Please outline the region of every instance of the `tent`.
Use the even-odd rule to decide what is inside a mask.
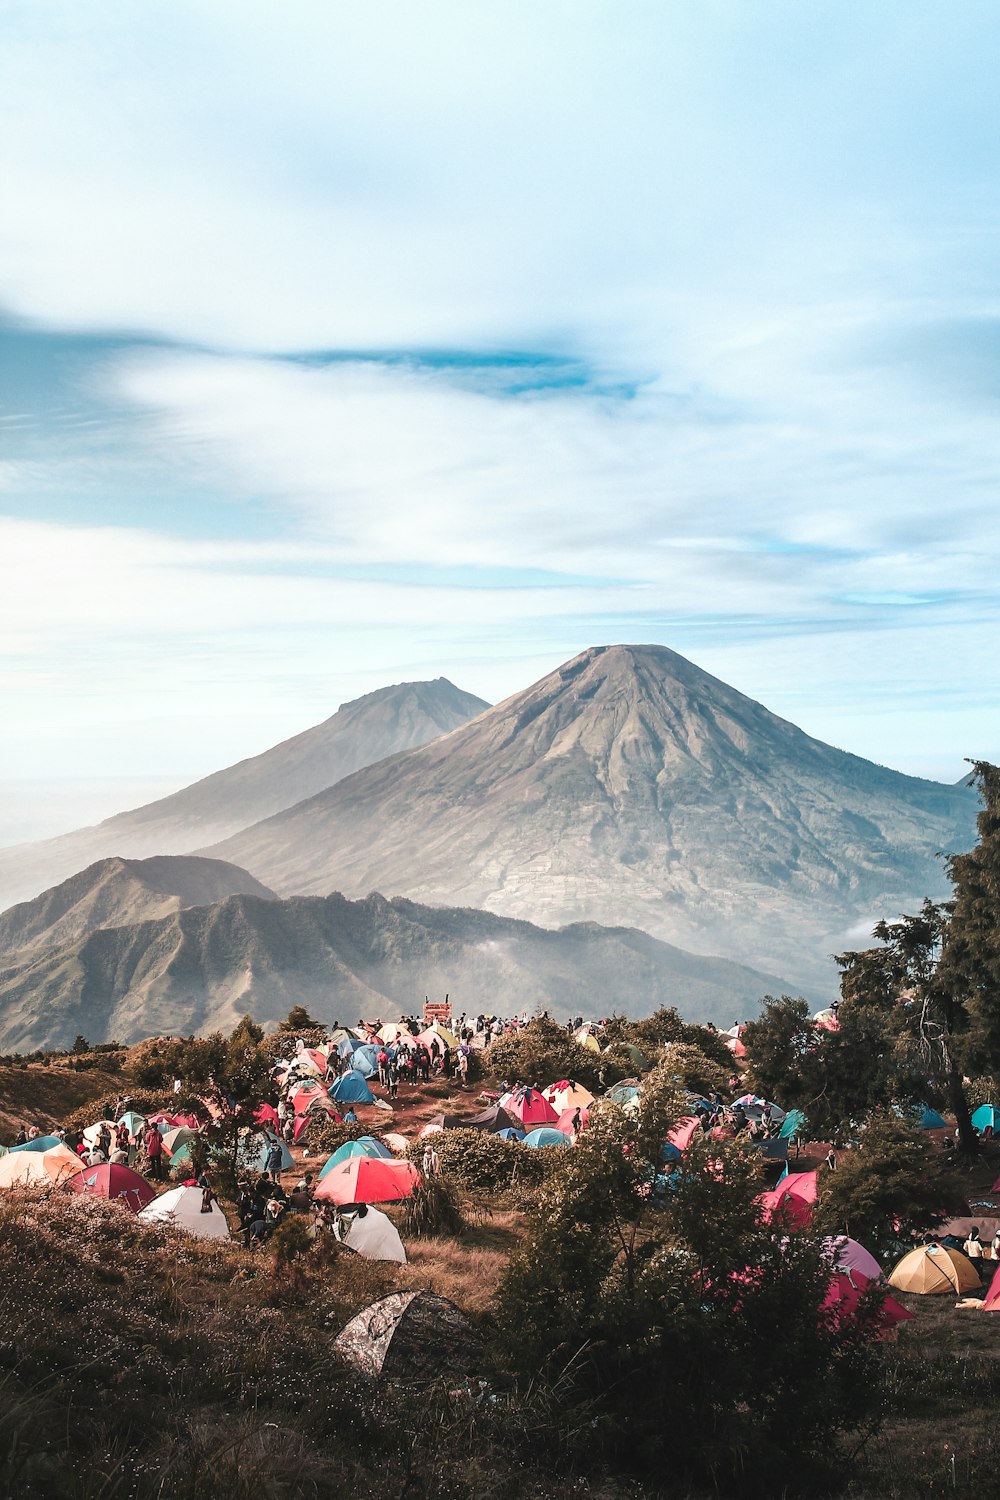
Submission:
[[[456,1048],[458,1044],[458,1038],[451,1031],[437,1023],[434,1023],[419,1034],[417,1040],[432,1050],[436,1047],[440,1051]]]
[[[539,1092],[529,1089],[518,1089],[501,1097],[499,1104],[522,1128],[529,1130],[535,1126],[555,1124],[558,1119],[558,1113]]]
[[[667,1144],[672,1147],[677,1154],[681,1154],[689,1145],[701,1126],[701,1120],[695,1116],[679,1118],[667,1136]]]
[[[59,1136],[53,1135],[39,1136],[18,1145],[14,1145],[9,1148],[10,1153],[31,1152],[43,1153],[63,1144]]]
[[[792,1109],[787,1112],[779,1133],[780,1138],[788,1140],[796,1135],[801,1141],[806,1125],[805,1115],[799,1109]]]
[[[333,1230],[341,1243],[354,1252],[368,1259],[406,1263],[406,1252],[397,1229],[388,1216],[375,1208],[361,1204],[355,1212],[346,1212],[339,1216]]]
[[[758,1200],[762,1207],[765,1220],[778,1219],[788,1227],[807,1227],[812,1221],[812,1205],[816,1202],[818,1173],[814,1172],[792,1174],[786,1172],[774,1189],[760,1195]]]
[[[224,1214],[218,1203],[213,1201],[210,1212],[201,1213],[203,1197],[201,1189],[188,1185],[181,1185],[162,1194],[138,1212],[137,1217],[147,1223],[157,1222],[164,1223],[198,1237],[228,1239],[230,1235],[228,1223]]]
[[[390,1132],[386,1132],[382,1139],[384,1144],[391,1149],[392,1152],[397,1155],[404,1152],[408,1149],[409,1142],[404,1136],[398,1133]]]
[[[872,1280],[878,1280],[882,1274],[881,1267],[872,1254],[856,1241],[845,1236],[828,1237],[823,1242],[823,1248],[835,1268],[843,1271],[856,1272]]]
[[[818,1029],[830,1032],[836,1032],[840,1030],[840,1022],[835,1010],[828,1008],[817,1012],[812,1018],[813,1025]]]
[[[130,1135],[137,1136],[142,1130],[146,1123],[146,1118],[138,1112],[133,1110],[129,1110],[124,1113],[116,1124],[123,1125],[128,1129]]]
[[[382,1375],[411,1382],[434,1381],[443,1376],[456,1380],[475,1373],[481,1360],[481,1342],[464,1313],[449,1300],[427,1290],[392,1293],[367,1307],[346,1325],[333,1343],[334,1351],[343,1359],[370,1376]]]
[[[553,1084],[544,1091],[544,1097],[558,1114],[570,1110],[589,1108],[595,1101],[594,1095],[580,1084],[564,1080]]]
[[[379,1142],[370,1137],[363,1137],[356,1140],[346,1142],[328,1158],[319,1175],[320,1181],[337,1165],[354,1157],[364,1156],[372,1159],[392,1159],[391,1153]]]
[[[1000,1267],[999,1265],[993,1276],[982,1306],[982,1311],[995,1311],[1000,1312]]]
[[[525,1132],[515,1127],[507,1127],[497,1132],[496,1132],[498,1139],[509,1141],[513,1140],[522,1142],[525,1138]]]
[[[508,1128],[518,1128],[521,1122],[505,1109],[495,1105],[476,1114],[466,1117],[442,1115],[434,1117],[435,1121],[440,1121],[444,1128],[466,1128],[491,1133],[497,1133]]]
[[[383,1049],[379,1044],[372,1045],[362,1045],[355,1049],[351,1058],[352,1069],[367,1079],[378,1073],[378,1052]]]
[[[239,1150],[240,1166],[245,1169],[249,1168],[261,1172],[265,1171],[267,1159],[272,1146],[277,1145],[281,1148],[281,1171],[292,1169],[295,1165],[294,1157],[285,1142],[275,1135],[266,1131],[260,1134],[249,1135],[241,1140]]]
[[[331,1086],[330,1095],[337,1103],[364,1104],[372,1103],[374,1098],[363,1075],[359,1072],[352,1069],[344,1074]]]
[[[962,1293],[981,1288],[980,1278],[971,1261],[962,1252],[934,1243],[913,1249],[900,1260],[888,1278],[891,1285],[902,1291],[920,1294],[946,1294],[950,1292]]]
[[[410,1196],[421,1181],[419,1174],[411,1162],[356,1156],[335,1165],[322,1179],[314,1192],[314,1199],[342,1204],[363,1202],[374,1203],[399,1200]]]
[[[562,1112],[554,1128],[562,1131],[568,1135],[575,1135],[578,1129],[584,1129],[589,1121],[590,1109],[584,1108],[582,1109],[567,1109]]]
[[[873,1279],[858,1271],[837,1270],[834,1274],[822,1305],[832,1316],[835,1323],[841,1325],[855,1320],[863,1294],[873,1285]],[[914,1314],[889,1295],[884,1295],[874,1317],[881,1335],[887,1334],[899,1323],[913,1318]]]
[[[607,1098],[613,1102],[624,1107],[630,1105],[639,1098],[640,1090],[637,1084],[630,1084],[622,1082],[616,1085],[608,1091]]]
[[[931,1129],[946,1128],[947,1123],[939,1112],[924,1103],[916,1107],[917,1122],[920,1129]]]
[[[187,1145],[198,1136],[199,1132],[188,1127],[175,1127],[167,1130],[163,1135],[164,1146],[170,1155],[177,1153],[181,1148]]]
[[[378,1032],[379,1041],[388,1044],[393,1044],[402,1039],[409,1041],[412,1037],[409,1028],[400,1022],[384,1024]]]
[[[106,1164],[93,1167],[85,1167],[66,1180],[65,1186],[75,1192],[122,1202],[133,1212],[137,1213],[156,1198],[155,1190],[143,1177],[125,1165]]]
[[[261,1103],[254,1112],[254,1122],[267,1127],[278,1127],[280,1123],[276,1108],[268,1103]]]
[[[61,1142],[44,1151],[9,1151],[0,1161],[0,1188],[8,1188],[16,1186],[47,1186],[60,1183],[82,1169],[84,1165],[76,1154]]]
[[[544,1148],[556,1146],[569,1146],[571,1142],[567,1134],[560,1130],[550,1127],[540,1127],[532,1130],[524,1136],[523,1143],[526,1147],[537,1148]]]
[[[985,1104],[978,1107],[971,1116],[971,1124],[977,1132],[982,1133],[987,1129],[991,1129],[996,1134],[1000,1129],[1000,1109],[990,1104]]]

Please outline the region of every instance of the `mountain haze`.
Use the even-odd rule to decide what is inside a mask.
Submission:
[[[223,838],[310,797],[356,771],[383,758],[423,744],[469,720],[489,705],[440,677],[434,681],[399,684],[376,691],[344,705],[328,720],[262,753],[209,776],[169,796],[58,838],[0,850],[0,908],[35,896],[39,892],[107,855],[140,857],[185,853]]]
[[[713,1019],[724,1024],[758,1010],[762,994],[782,988],[782,980],[728,961],[687,954],[637,931],[581,923],[554,932],[475,910],[437,909],[375,895],[354,903],[338,895],[277,901],[243,894],[160,918],[97,931],[63,947],[31,948],[0,961],[0,1049],[26,1051],[41,1046],[69,1045],[76,1035],[134,1041],[149,1035],[231,1029],[246,1011],[263,1023],[277,1023],[295,1004],[304,1004],[321,1020],[354,1024],[359,1016],[388,1018],[420,1008],[424,997],[449,993],[456,1010],[513,1012],[547,1007],[562,1020],[569,1013],[598,1017],[617,1007],[642,1016],[661,1004],[675,1004],[690,1019]]]
[[[325,792],[202,852],[234,860],[283,895],[386,888],[423,901],[476,906],[552,926],[581,919],[636,927],[694,952],[719,952],[786,975],[806,991],[827,995],[836,987],[830,953],[857,940],[865,925],[947,888],[937,852],[965,849],[973,842],[977,798],[969,791],[902,775],[821,743],[663,646],[617,646],[588,649],[545,678],[435,742],[361,771]]]
[[[242,869],[222,861],[192,856],[159,856],[140,861],[115,857],[100,861],[38,897],[0,913],[0,962],[18,950],[59,947],[78,941],[94,930],[161,918],[188,907],[208,905],[234,894],[250,894],[266,899],[276,899],[268,889]]]

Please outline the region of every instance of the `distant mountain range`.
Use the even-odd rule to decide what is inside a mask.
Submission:
[[[176,793],[92,827],[36,843],[0,849],[0,908],[28,899],[96,861],[112,855],[142,857],[188,853],[199,846],[222,839],[310,797],[369,764],[424,743],[464,723],[489,705],[440,677],[433,681],[389,686],[343,705],[330,719],[256,756],[213,774]]]
[[[836,987],[830,953],[863,939],[867,925],[947,890],[939,853],[971,847],[978,800],[969,789],[907,777],[821,743],[663,646],[612,646],[587,650],[542,680],[437,740],[359,771],[308,800],[200,852],[246,867],[282,896],[342,890],[354,897],[379,888],[433,903],[479,907],[553,926],[583,919],[634,927],[694,952],[723,954],[788,977],[808,993],[830,995]]]
[[[595,1018],[617,1008],[641,1015],[661,1004],[675,1004],[687,1017],[723,1023],[757,1011],[763,993],[782,989],[782,980],[726,960],[690,955],[635,930],[580,923],[553,931],[475,910],[439,909],[375,894],[355,903],[341,896],[276,900],[268,894],[234,894],[206,905],[178,906],[167,915],[102,927],[97,897],[105,892],[109,917],[120,916],[131,887],[138,909],[148,905],[157,885],[112,859],[91,870],[24,907],[4,931],[7,944],[27,938],[30,946],[0,951],[0,1050],[13,1051],[71,1044],[75,1036],[132,1041],[151,1035],[231,1028],[246,1011],[263,1023],[277,1023],[295,1004],[304,1004],[322,1021],[347,1023],[419,1010],[425,994],[440,998],[449,993],[456,1010],[513,1012],[546,1007],[561,1020],[571,1013]],[[158,885],[193,888],[199,881],[196,858],[146,862],[176,869],[157,874]],[[206,889],[231,866],[200,872]]]

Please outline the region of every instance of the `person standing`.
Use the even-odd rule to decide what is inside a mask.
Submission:
[[[154,1180],[163,1180],[162,1161],[164,1152],[163,1139],[155,1124],[149,1124],[143,1137],[143,1146],[150,1165],[150,1173]]]
[[[283,1155],[281,1142],[274,1139],[269,1145],[265,1162],[265,1172],[273,1183],[280,1182]]]

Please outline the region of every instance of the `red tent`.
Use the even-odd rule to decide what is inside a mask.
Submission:
[[[833,1276],[823,1304],[824,1309],[831,1311],[835,1321],[839,1325],[850,1321],[856,1316],[859,1303],[863,1294],[873,1283],[861,1273],[838,1271]],[[896,1324],[912,1318],[914,1314],[889,1295],[883,1299],[878,1315],[878,1326],[883,1335],[889,1332]]]
[[[587,1125],[590,1113],[589,1108],[584,1107],[579,1109],[567,1109],[562,1111],[554,1127],[568,1135],[574,1134],[577,1128],[582,1129]],[[579,1115],[579,1123],[577,1127],[573,1124]]]
[[[764,1219],[780,1219],[786,1227],[808,1227],[812,1219],[812,1207],[817,1197],[817,1181],[818,1175],[816,1171],[807,1173],[787,1174],[774,1189],[760,1195],[758,1200],[762,1206]]]
[[[356,1156],[348,1159],[333,1167],[318,1184],[314,1193],[315,1199],[329,1201],[340,1204],[355,1203],[377,1203],[407,1198],[421,1182],[420,1175],[411,1162]]]
[[[681,1152],[686,1150],[695,1134],[699,1131],[701,1122],[697,1117],[685,1117],[679,1119],[668,1135],[667,1142]]]
[[[115,1164],[104,1164],[92,1167],[86,1167],[67,1180],[66,1186],[75,1192],[89,1194],[109,1199],[120,1199],[128,1208],[137,1213],[156,1198],[156,1192],[144,1178],[125,1165]]]
[[[983,1303],[983,1311],[1000,1311],[1000,1265],[993,1275],[990,1285]]]
[[[280,1123],[276,1109],[271,1105],[267,1103],[261,1103],[254,1112],[254,1121],[259,1124],[277,1127]]]
[[[519,1089],[502,1097],[499,1101],[499,1105],[518,1121],[527,1130],[537,1126],[556,1124],[559,1117],[556,1111],[541,1094],[533,1090]]]

